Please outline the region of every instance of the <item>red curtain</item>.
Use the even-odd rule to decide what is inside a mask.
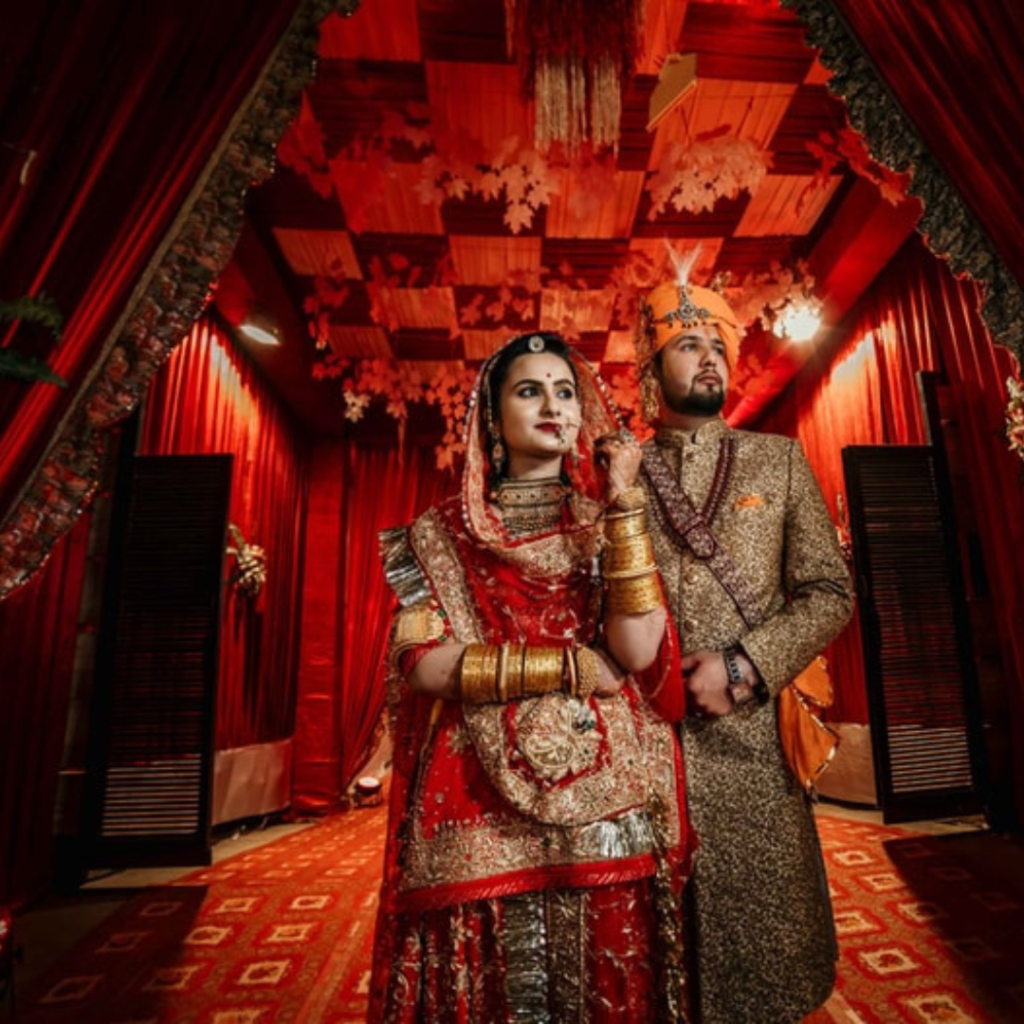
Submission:
[[[247,542],[262,546],[266,551],[267,583],[255,601],[231,587],[225,589],[220,649],[216,737],[217,750],[287,738],[293,731],[300,606],[298,599],[308,468],[307,447],[268,384],[216,325],[206,319],[197,325],[156,377],[146,405],[140,450],[144,454],[201,454],[230,453],[234,455],[230,516]]]
[[[847,338],[829,365],[822,359],[814,360],[797,379],[770,417],[760,423],[757,428],[799,438],[813,467],[839,531],[842,527],[846,502],[841,459],[841,448],[853,444],[884,443],[884,422],[881,414],[883,384],[875,354],[875,335],[858,333]],[[867,723],[868,715],[859,626],[856,615],[853,622],[832,644],[827,653],[836,701],[828,716],[835,721]]]
[[[62,766],[69,701],[76,646],[80,640],[77,628],[82,581],[86,566],[90,516],[86,515],[77,523],[40,573],[27,585],[0,604],[0,864],[0,904],[18,905],[46,891],[50,881],[58,774]]]
[[[457,486],[454,476],[437,471],[433,449],[367,449],[350,443],[323,446],[314,452],[303,599],[304,617],[295,746],[296,756],[293,808],[297,814],[324,814],[343,804],[345,791],[370,752],[385,703],[383,659],[394,601],[380,568],[377,535],[381,529],[405,524]]]
[[[1024,616],[1024,473],[1017,457],[1008,450],[1004,435],[1005,379],[1012,367],[1009,353],[991,342],[978,313],[980,295],[975,285],[955,279],[942,262],[929,255],[916,237],[907,244],[859,306],[838,346],[812,360],[785,399],[759,427],[801,437],[834,511],[836,494],[843,492],[841,448],[848,444],[919,444],[926,440],[915,375],[918,370],[937,371],[949,379],[952,407],[949,412],[958,425],[962,450],[949,453],[969,483],[977,530],[1002,652],[1003,695],[1015,738],[1018,792],[1024,794],[1024,641],[1019,625]],[[837,686],[837,720],[867,721],[859,634],[851,628],[833,649],[833,665]]]
[[[910,113],[919,134],[982,225],[1016,279],[1024,285],[1024,150],[1019,143],[1024,134],[1024,76],[1021,71],[1021,55],[1024,51],[1024,4],[1002,0],[829,0],[848,22],[901,107]]]
[[[0,21],[3,56],[0,70],[0,299],[45,293],[54,299],[66,318],[62,340],[52,354],[51,366],[73,384],[66,391],[49,384],[27,385],[0,377],[0,516],[7,510],[90,371],[146,266],[292,16],[299,0],[268,4],[257,13],[247,0],[182,0],[157,6],[120,0],[40,0],[36,3],[6,3]],[[0,325],[0,345],[15,342],[26,354],[48,357],[53,343],[45,331]],[[183,278],[198,268],[181,267]]]

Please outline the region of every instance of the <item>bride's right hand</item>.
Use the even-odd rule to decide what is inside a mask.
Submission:
[[[612,504],[620,495],[635,484],[639,471],[642,455],[640,446],[631,433],[624,430],[599,437],[595,443],[596,460],[605,467],[607,476],[605,497],[608,504]]]

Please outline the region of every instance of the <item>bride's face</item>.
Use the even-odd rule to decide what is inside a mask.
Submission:
[[[549,352],[523,354],[514,360],[501,387],[499,407],[499,425],[509,456],[509,475],[515,477],[527,474],[555,474],[560,467],[562,456],[572,450],[579,434],[581,410],[577,386],[571,367],[561,357]]]

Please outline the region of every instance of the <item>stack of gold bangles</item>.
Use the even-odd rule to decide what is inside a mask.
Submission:
[[[560,691],[584,701],[594,692],[598,684],[600,658],[592,649],[585,647],[544,647],[505,643],[500,645],[468,644],[462,658],[459,677],[460,698],[467,703],[500,703]]]
[[[652,611],[662,605],[662,598],[650,536],[647,532],[644,491],[638,487],[632,487],[620,494],[606,516],[606,543],[602,558],[602,572],[607,588],[607,609],[610,614],[637,615]]]

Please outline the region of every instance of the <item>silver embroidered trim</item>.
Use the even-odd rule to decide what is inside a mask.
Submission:
[[[580,889],[548,890],[545,894],[547,939],[549,950],[549,976],[556,981],[551,988],[549,1003],[552,1007],[552,1024],[581,1024],[591,1018],[587,1012],[588,974],[586,963],[587,915],[588,891]]]
[[[548,1006],[548,991],[549,975],[544,892],[535,892],[502,900],[504,915],[504,939],[506,951],[506,993],[510,1024],[548,1024],[550,1017]]]
[[[401,605],[407,607],[417,602],[431,597],[431,591],[422,570],[413,553],[409,540],[408,531],[404,526],[382,530],[378,534],[379,546],[385,578],[397,596]]]

